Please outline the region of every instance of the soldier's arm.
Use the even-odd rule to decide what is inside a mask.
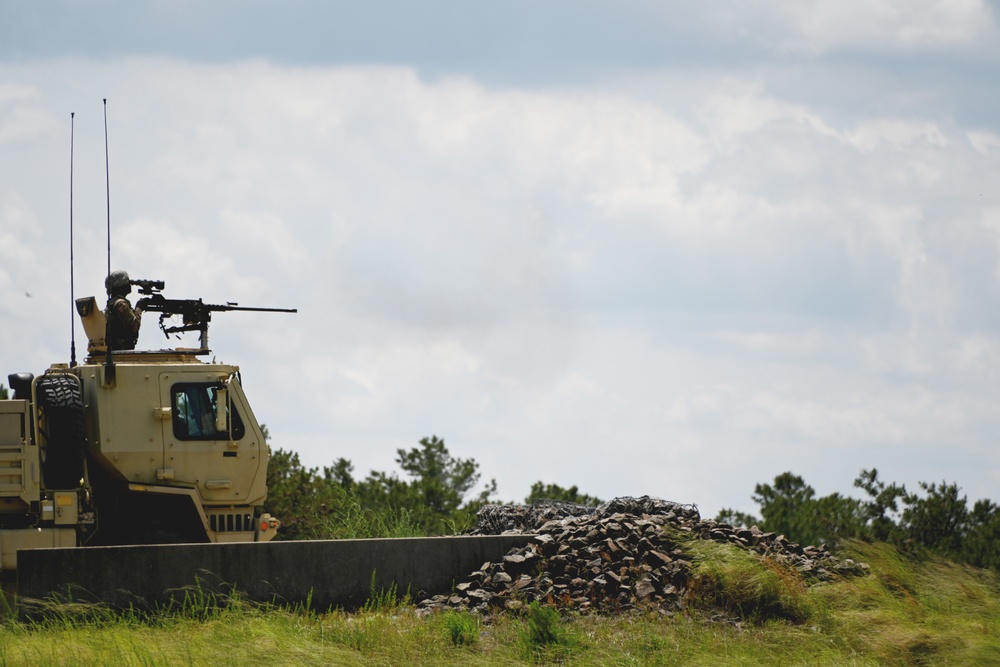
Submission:
[[[121,324],[128,330],[137,336],[141,323],[141,309],[137,311],[132,309],[126,300],[120,298],[115,305]]]

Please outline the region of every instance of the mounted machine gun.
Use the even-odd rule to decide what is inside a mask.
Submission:
[[[200,331],[200,346],[202,350],[208,350],[208,328],[213,312],[238,311],[297,313],[297,309],[242,307],[233,301],[223,305],[207,304],[200,299],[167,299],[161,293],[165,285],[164,281],[139,279],[129,281],[143,297],[135,305],[145,311],[160,312],[159,325],[165,336],[169,338],[170,334],[193,331]],[[177,324],[171,319],[176,316],[181,316],[181,323]]]

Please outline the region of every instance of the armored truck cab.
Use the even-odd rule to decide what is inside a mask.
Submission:
[[[261,509],[266,496],[267,443],[241,386],[238,366],[199,360],[209,350],[115,351],[109,360],[103,346],[103,316],[89,297],[90,306],[78,307],[90,340],[88,357],[82,365],[55,364],[37,378],[25,372],[8,376],[14,397],[0,402],[0,570],[14,570],[19,547],[204,542],[268,541],[275,536],[279,522]]]

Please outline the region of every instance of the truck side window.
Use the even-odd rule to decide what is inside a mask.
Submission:
[[[204,383],[185,383],[172,386],[172,416],[174,436],[181,440],[229,440],[228,430],[216,431],[216,417],[219,409],[216,390],[219,385]],[[232,440],[241,440],[245,433],[245,428],[238,412],[234,407],[231,414],[227,416],[227,427],[232,418]],[[221,409],[227,409],[224,404]]]

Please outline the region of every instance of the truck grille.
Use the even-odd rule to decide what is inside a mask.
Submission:
[[[253,515],[244,513],[230,513],[226,514],[213,514],[209,515],[210,527],[212,531],[219,532],[246,532],[254,530]]]

